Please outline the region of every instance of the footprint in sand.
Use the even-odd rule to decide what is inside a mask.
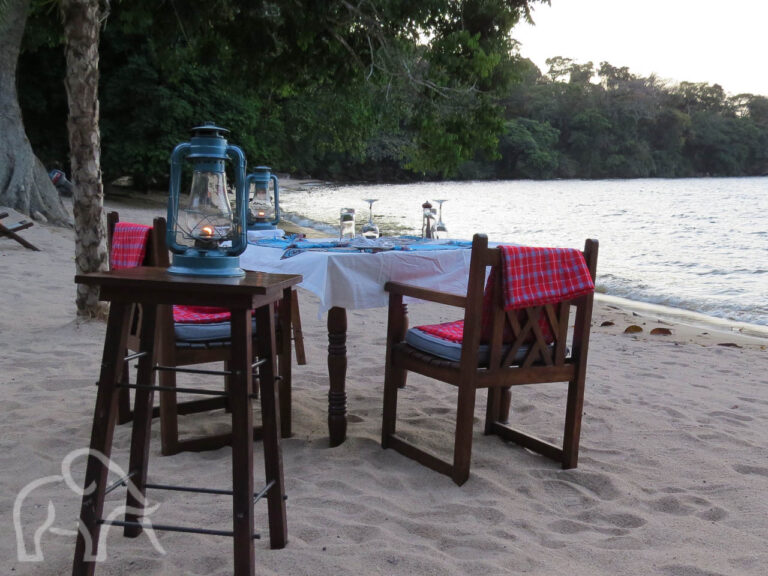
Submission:
[[[663,573],[669,576],[724,576],[723,573],[704,570],[692,565],[668,565],[661,567]]]
[[[749,475],[752,474],[761,476],[768,477],[768,468],[756,466],[739,464],[733,467],[735,471],[741,474]]]
[[[616,499],[622,494],[615,485],[612,479],[606,474],[583,471],[565,471],[554,473],[542,470],[538,471],[534,470],[528,473],[532,476],[546,480],[548,491],[559,492],[565,489],[569,491],[575,491],[586,497],[603,501]]]

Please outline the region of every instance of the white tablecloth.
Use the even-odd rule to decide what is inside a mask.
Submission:
[[[275,247],[250,245],[240,257],[240,266],[247,270],[257,270],[274,273],[288,273],[301,274],[304,281],[298,285],[315,294],[320,300],[320,314],[334,307],[353,309],[383,307],[388,305],[388,295],[383,288],[386,282],[392,280],[458,294],[466,294],[471,250],[467,248],[447,250],[423,251],[405,251],[393,250],[376,253],[358,253],[323,251],[310,251],[281,260],[283,250]]]

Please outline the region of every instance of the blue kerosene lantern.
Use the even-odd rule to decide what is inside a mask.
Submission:
[[[190,142],[178,144],[171,155],[170,189],[168,207],[167,243],[173,254],[172,265],[168,272],[176,274],[232,277],[245,275],[239,265],[239,256],[247,246],[246,216],[248,207],[247,190],[245,184],[246,163],[244,154],[239,147],[228,144],[225,138],[228,130],[209,124],[193,128]],[[231,161],[235,177],[235,209],[233,213],[227,193],[226,162]],[[192,173],[190,192],[182,204],[180,198],[180,187],[184,167],[191,163]]]
[[[248,217],[248,229],[255,230],[264,230],[273,229],[278,225],[280,217],[279,200],[279,182],[277,176],[271,173],[268,166],[256,166],[254,173],[247,175],[246,184],[249,194],[252,192]]]

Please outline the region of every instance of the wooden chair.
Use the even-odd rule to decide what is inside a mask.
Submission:
[[[34,251],[40,251],[38,248],[17,234],[17,232],[24,230],[33,226],[33,222],[26,220],[22,220],[18,222],[5,224],[0,222],[0,238],[5,237],[11,238],[23,246]],[[0,220],[4,219],[8,216],[8,212],[2,212],[0,215]]]
[[[508,311],[504,310],[501,294],[501,250],[489,247],[486,235],[477,234],[473,240],[467,295],[460,296],[389,281],[384,288],[390,293],[389,304],[382,435],[382,447],[393,449],[440,473],[450,476],[459,486],[469,478],[476,391],[480,388],[489,388],[484,433],[497,435],[560,462],[563,468],[577,467],[581,420],[593,299],[592,293],[569,301]],[[399,388],[404,385],[407,371],[412,371],[458,387],[457,411],[452,462],[447,462],[396,435],[397,396]],[[568,385],[563,444],[556,446],[512,428],[505,423],[509,410],[510,386],[566,381]],[[403,296],[464,308],[463,336],[455,359],[449,360],[413,346],[404,337],[407,319]],[[587,240],[583,254],[589,272],[594,282],[599,242]],[[488,266],[495,268],[494,281],[489,283],[484,327],[484,285]],[[575,307],[575,326],[569,331],[570,307]]]
[[[153,407],[153,417],[161,416],[161,450],[163,455],[171,455],[185,450],[194,451],[213,449],[229,444],[231,437],[227,434],[188,439],[179,439],[178,416],[218,409],[230,410],[225,397],[178,402],[176,391],[176,373],[171,370],[161,370],[159,374],[159,385],[167,390],[160,391],[159,407]],[[195,329],[174,322],[173,309],[169,306],[158,306],[156,344],[156,361],[161,366],[176,367],[222,361],[227,371],[231,352],[227,336],[220,333],[209,339],[181,335],[182,329]],[[294,316],[295,291],[291,291],[290,303],[281,306],[279,313],[289,315],[277,322],[278,373],[280,384],[281,435],[288,438],[291,434],[291,347],[290,330],[280,329],[283,324],[290,326],[290,318]],[[170,261],[166,241],[166,223],[164,218],[155,218],[150,233],[143,265],[163,267],[169,267]],[[127,343],[128,351],[138,351],[142,312],[140,306],[134,306],[133,317]],[[120,388],[118,421],[122,423],[131,420],[129,389]],[[108,242],[111,253],[114,230],[119,218],[118,212],[110,212],[107,219],[108,227]],[[122,382],[129,382],[128,362],[124,362]],[[300,325],[296,338],[301,337]],[[229,384],[225,375],[225,388]]]

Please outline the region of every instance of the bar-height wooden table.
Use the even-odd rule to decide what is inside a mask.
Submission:
[[[300,275],[251,272],[240,278],[220,278],[172,275],[164,268],[141,267],[136,268],[75,276],[75,282],[100,288],[100,299],[111,303],[107,327],[84,486],[96,486],[83,496],[72,575],[90,575],[94,574],[96,550],[102,519],[108,469],[105,461],[109,459],[117,414],[118,384],[132,303],[144,306],[135,403],[128,476],[122,482],[131,482],[137,490],[129,490],[126,504],[130,512],[123,521],[108,522],[123,527],[125,536],[134,537],[142,533],[143,498],[147,488],[164,488],[147,482],[149,444],[154,387],[154,349],[156,306],[174,304],[217,306],[231,310],[231,338],[230,391],[232,415],[232,491],[216,491],[233,495],[233,532],[155,525],[154,529],[176,530],[234,536],[234,574],[252,576],[255,572],[253,504],[264,494],[267,498],[271,548],[283,548],[287,541],[286,511],[280,442],[280,413],[275,370],[275,322],[272,305],[282,298],[280,320],[282,329],[288,329],[291,287],[303,280]],[[266,486],[258,495],[253,495],[252,370],[258,368],[261,397]],[[258,337],[256,341],[258,361],[252,365],[253,353],[251,313],[254,308]],[[193,488],[172,487],[192,491],[201,491]],[[119,480],[108,489],[121,485]]]

